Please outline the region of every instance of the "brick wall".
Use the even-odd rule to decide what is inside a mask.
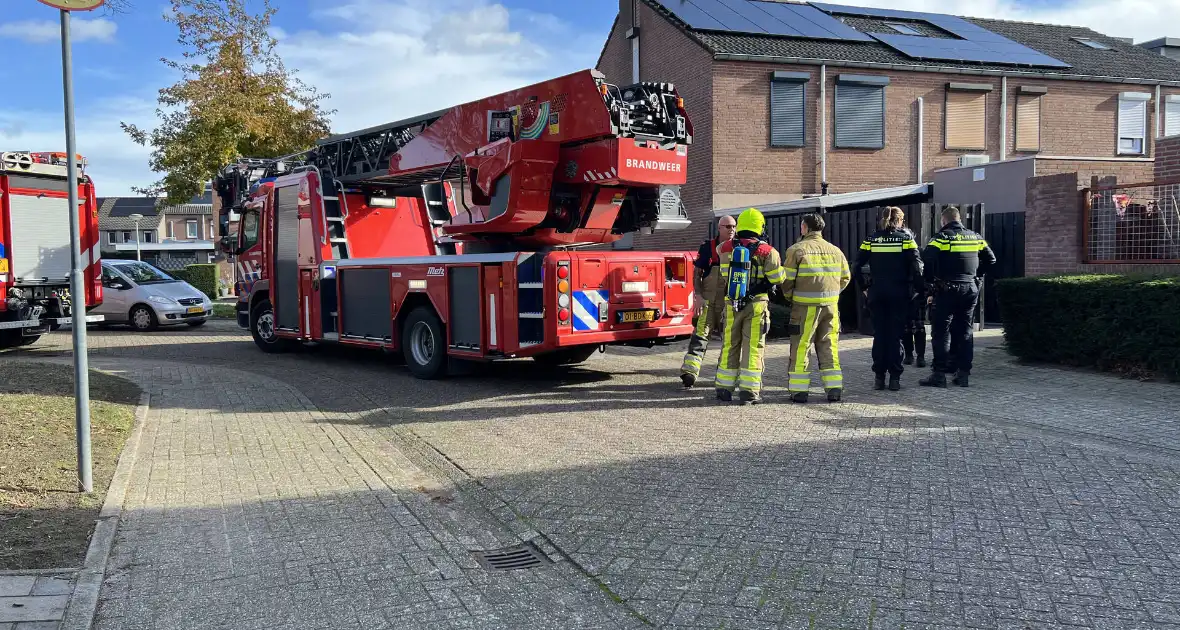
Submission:
[[[1159,180],[1180,178],[1180,135],[1158,140],[1156,158],[1154,166],[1154,179]]]
[[[682,198],[692,224],[686,230],[635,236],[634,247],[641,250],[695,248],[707,235],[712,216],[713,166],[713,118],[716,105],[713,98],[712,83],[708,70],[712,61],[711,55],[704,47],[671,24],[645,4],[637,3],[637,14],[640,31],[640,80],[673,83],[682,98],[694,129],[693,143],[688,150],[687,182],[682,191]],[[598,65],[609,81],[621,84],[629,83],[631,79],[631,42],[624,37],[628,26],[616,22]]]
[[[1143,162],[1109,161],[1091,160],[1055,160],[1037,159],[1035,166],[1035,175],[1050,175],[1066,173],[1076,173],[1079,187],[1090,187],[1092,176],[1101,178],[1112,176],[1116,178],[1118,183],[1134,183],[1152,181],[1154,165],[1151,161]]]
[[[1179,266],[1164,264],[1082,264],[1082,211],[1079,187],[1091,186],[1091,179],[1082,180],[1076,172],[1031,177],[1026,181],[1025,276],[1031,276],[1064,273],[1177,273]],[[1106,177],[1101,185],[1113,184],[1113,178]]]

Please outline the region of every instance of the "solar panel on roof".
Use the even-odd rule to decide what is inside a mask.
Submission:
[[[798,31],[804,37],[819,39],[830,39],[860,41],[873,41],[871,37],[810,6],[755,0],[749,0],[749,4],[756,7]]]
[[[1069,65],[1053,58],[1014,42],[1001,43],[981,41],[958,40],[875,33],[870,34],[883,43],[912,58],[951,61],[965,61],[1053,67],[1069,67]]]
[[[813,39],[833,39],[871,42],[873,39],[821,11],[809,6],[757,0],[656,0],[665,8],[690,27],[699,30],[710,30],[801,37]]]

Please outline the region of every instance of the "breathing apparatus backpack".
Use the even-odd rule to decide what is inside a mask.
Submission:
[[[762,241],[756,239],[751,245],[745,245],[738,239],[734,239],[729,266],[729,282],[726,295],[736,311],[740,311],[747,305],[751,287],[751,281],[753,274],[753,267],[752,252],[757,250]]]

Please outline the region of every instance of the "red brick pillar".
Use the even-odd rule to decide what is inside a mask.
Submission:
[[[1025,269],[1026,277],[1073,271],[1078,269],[1080,261],[1081,229],[1081,212],[1077,173],[1065,173],[1028,178],[1026,182]]]

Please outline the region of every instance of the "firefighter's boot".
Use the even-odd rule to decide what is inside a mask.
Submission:
[[[946,373],[936,370],[928,377],[919,381],[920,386],[947,388]]]
[[[875,374],[874,383],[874,390],[881,390],[885,389],[885,374]]]
[[[760,395],[750,391],[744,390],[739,390],[738,394],[739,402],[743,405],[759,404],[761,401]]]
[[[832,388],[827,390],[826,389],[827,398],[828,402],[840,402],[842,397],[842,388]]]
[[[959,369],[952,381],[956,385],[960,387],[969,387],[969,373]]]
[[[716,400],[723,402],[732,402],[732,393],[728,390],[719,388],[715,390],[716,392]]]
[[[888,389],[891,391],[898,391],[901,389],[900,378],[898,375],[891,375],[889,380]]]
[[[792,402],[797,403],[808,403],[809,392],[796,392],[791,395]]]
[[[696,381],[696,375],[689,373],[681,373],[681,378],[684,388],[692,388]]]

